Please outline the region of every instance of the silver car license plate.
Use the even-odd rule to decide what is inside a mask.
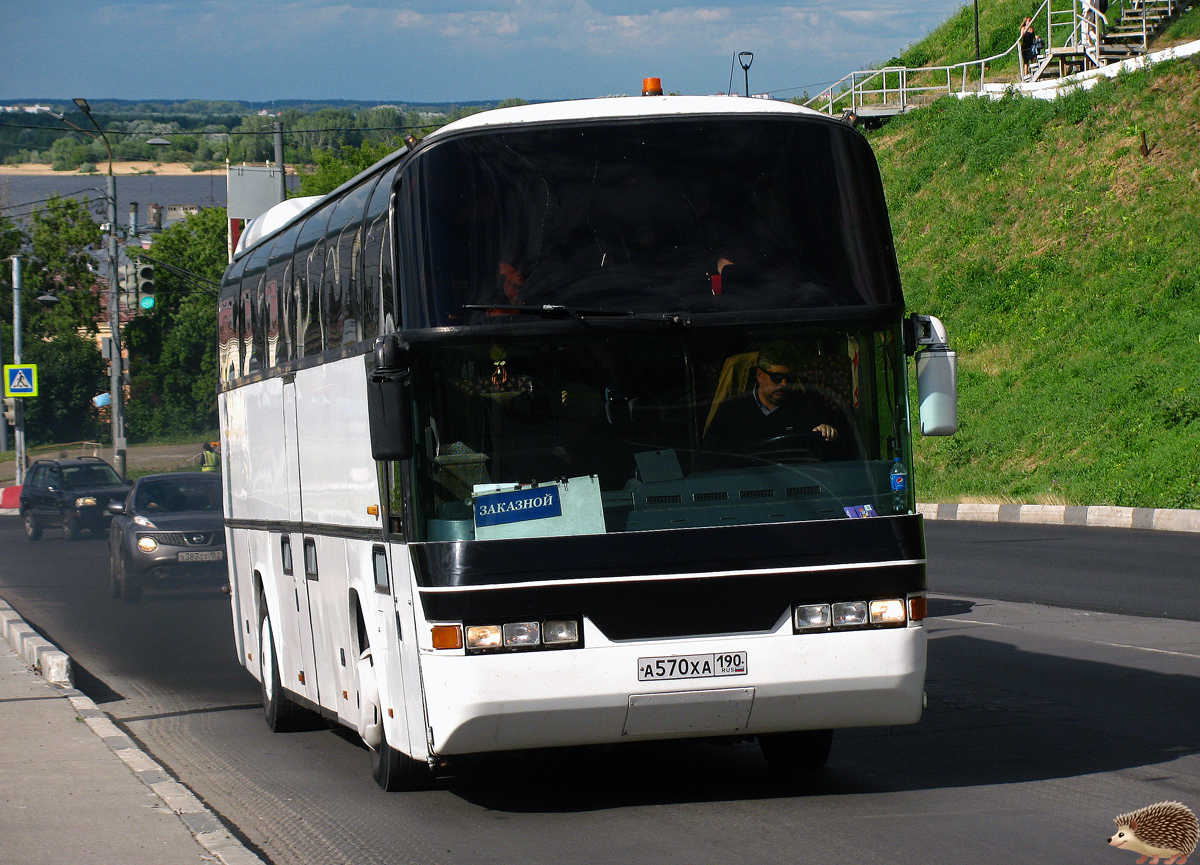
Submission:
[[[180,562],[222,561],[224,557],[224,552],[220,550],[214,551],[187,551],[178,553],[177,560]]]
[[[649,681],[747,675],[747,664],[748,656],[745,651],[678,656],[648,657],[638,659],[638,681]]]

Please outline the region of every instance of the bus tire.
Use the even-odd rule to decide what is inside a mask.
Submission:
[[[818,770],[824,766],[829,757],[833,734],[833,730],[810,730],[760,735],[758,738],[761,751],[768,765],[773,771],[784,774],[811,772]]]
[[[385,730],[381,735],[381,742],[376,750],[370,751],[372,775],[379,787],[386,792],[411,791],[423,789],[429,785],[431,774],[428,766],[391,747],[388,743]]]
[[[290,732],[310,728],[310,712],[287,696],[281,684],[270,619],[264,608],[260,625],[260,644],[259,649],[260,671],[264,716],[267,726],[274,732]]]

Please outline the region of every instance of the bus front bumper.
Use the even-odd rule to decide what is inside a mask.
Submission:
[[[470,656],[424,652],[422,661],[433,752],[442,755],[695,737],[746,736],[785,731],[912,724],[921,717],[926,663],[926,632],[921,625],[900,628],[800,635],[776,634],[595,645],[590,640],[586,648]],[[733,652],[745,654],[746,674],[651,681],[638,680],[646,659]]]

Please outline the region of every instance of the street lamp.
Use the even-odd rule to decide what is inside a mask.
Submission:
[[[73,103],[85,114],[95,127],[105,145],[108,155],[107,195],[108,215],[109,291],[110,355],[111,431],[113,443],[113,467],[121,478],[126,476],[126,449],[124,424],[119,299],[116,221],[117,217],[115,179],[113,172],[112,149],[107,137],[93,115],[86,99],[76,98]]]
[[[749,98],[748,71],[752,63],[754,56],[752,52],[740,52],[737,56],[739,64],[743,69],[745,77],[745,95]]]

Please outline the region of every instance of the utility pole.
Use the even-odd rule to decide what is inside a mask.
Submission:
[[[21,296],[22,286],[21,262],[19,256],[14,255],[12,259],[13,265],[13,336],[14,364],[21,364],[22,342]],[[15,485],[23,485],[25,477],[26,453],[24,421],[24,398],[16,398],[14,405]]]
[[[979,11],[978,0],[974,0],[974,27],[975,47],[976,61],[980,60],[981,56],[980,46],[979,25]]]
[[[110,378],[111,416],[111,431],[113,443],[113,468],[123,480],[126,476],[126,446],[123,413],[123,365],[121,354],[118,259],[116,214],[117,208],[115,178],[113,174],[112,150],[104,131],[95,119],[86,100],[77,98],[73,101],[95,126],[105,144],[108,154],[107,194],[109,273],[109,311],[111,358]]]
[[[278,194],[279,202],[286,201],[286,183],[284,163],[284,144],[282,126],[281,121],[273,121],[273,125],[275,156],[275,161],[279,174],[278,182],[279,186]]]

